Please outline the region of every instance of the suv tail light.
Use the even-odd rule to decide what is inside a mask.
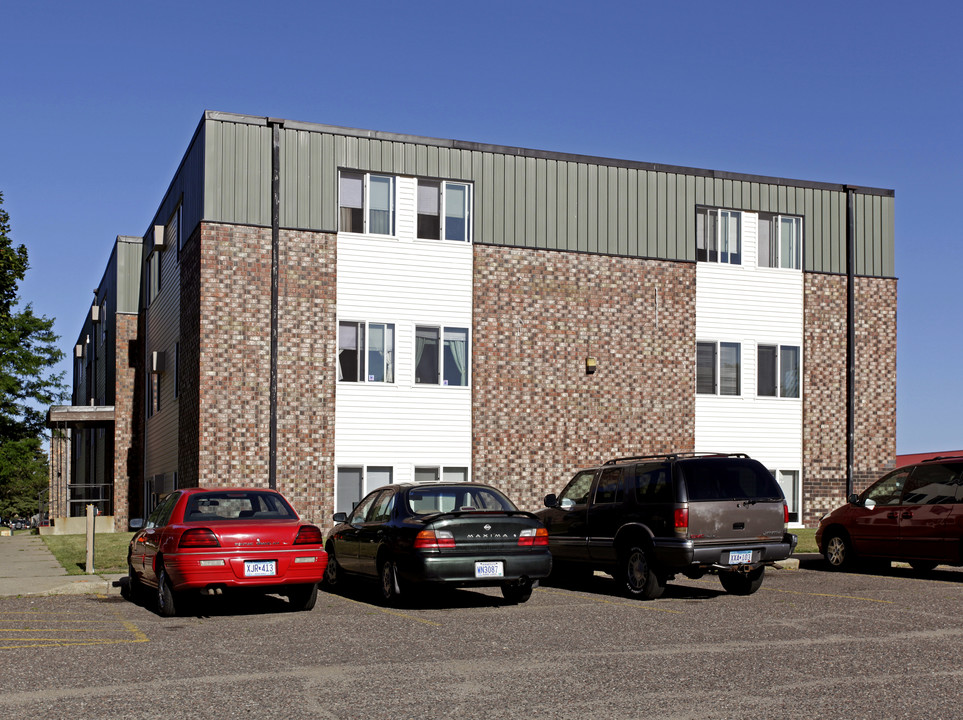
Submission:
[[[320,545],[324,542],[320,529],[313,525],[302,525],[299,529],[296,537],[294,541],[294,545]]]
[[[417,534],[414,544],[414,549],[432,549],[455,548],[455,541],[451,531],[443,530],[434,531],[432,530],[422,530]]]
[[[788,504],[784,502],[784,533],[788,530],[789,519],[789,515]]]
[[[684,537],[688,535],[688,507],[683,507],[681,508],[675,508],[673,513],[674,521],[674,527],[676,535]]]
[[[521,531],[517,542],[518,546],[535,547],[548,546],[548,533],[546,528],[529,528]]]
[[[185,531],[182,535],[179,544],[179,548],[211,548],[220,547],[220,543],[214,533],[209,528],[195,528]]]

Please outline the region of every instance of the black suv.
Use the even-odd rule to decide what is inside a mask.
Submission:
[[[545,508],[537,514],[549,531],[549,546],[554,560],[553,577],[572,580],[598,569],[612,574],[630,596],[652,599],[662,596],[666,583],[680,573],[695,579],[716,570],[726,591],[747,596],[760,588],[766,566],[791,556],[798,538],[787,532],[788,512],[783,493],[772,475],[762,464],[743,454],[709,454],[681,453],[613,459],[601,466],[579,471],[557,497],[553,493],[545,497]]]

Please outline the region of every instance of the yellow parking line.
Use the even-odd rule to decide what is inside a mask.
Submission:
[[[369,604],[339,595],[335,595],[343,600],[367,607],[371,609],[376,610],[385,614],[392,615],[416,621],[425,624],[440,627],[441,623],[432,621],[408,614],[377,607]]]
[[[15,633],[25,635],[20,637],[5,636],[2,641],[9,644],[0,645],[0,650],[31,648],[103,645],[148,642],[150,638],[133,623],[121,617],[117,611],[110,611],[116,620],[88,619],[77,613],[46,613],[41,611],[19,612],[0,612],[0,621],[6,620],[9,624],[25,623],[18,627],[1,627],[0,633]],[[120,637],[97,637],[111,633],[116,634],[118,626],[123,630],[124,635]],[[45,618],[52,627],[44,627],[42,622]],[[82,624],[86,627],[64,627],[62,626]],[[41,636],[45,633],[51,633],[55,636]],[[81,634],[89,635],[84,638]]]
[[[656,606],[642,601],[615,601],[602,598],[589,597],[594,602],[651,611],[661,612],[673,614],[683,614],[685,612]],[[537,588],[537,592],[569,597],[573,592],[551,590],[544,588]]]

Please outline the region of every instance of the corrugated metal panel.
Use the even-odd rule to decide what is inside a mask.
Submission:
[[[469,180],[475,184],[474,239],[479,243],[689,261],[694,260],[696,206],[701,204],[750,211],[777,212],[804,216],[804,269],[814,272],[845,273],[845,189],[841,186],[748,176],[543,152],[286,122],[282,133],[281,226],[330,233],[337,229],[337,172],[340,167],[403,175]],[[270,129],[264,119],[208,113],[205,124],[206,168],[204,175],[205,218],[215,221],[270,225]],[[893,197],[888,191],[861,191],[858,195],[858,274],[892,276],[894,269]],[[185,221],[192,220],[185,193]],[[186,158],[185,171],[195,171]]]
[[[123,237],[118,237],[116,252],[117,261],[116,278],[116,311],[122,313],[137,313],[140,306],[140,297],[143,254],[143,243],[141,238]]]

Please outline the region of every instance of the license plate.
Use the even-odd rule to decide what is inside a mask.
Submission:
[[[729,553],[729,564],[731,565],[748,563],[752,563],[752,551],[735,551]]]
[[[276,575],[276,561],[245,561],[244,566],[244,573],[246,577],[269,576]]]
[[[491,561],[487,562],[475,562],[475,578],[504,577],[503,562],[499,561]]]

